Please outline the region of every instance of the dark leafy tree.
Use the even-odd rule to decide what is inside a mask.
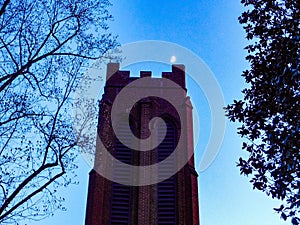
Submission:
[[[283,204],[279,208],[275,208],[284,220],[291,219],[292,225],[300,224],[299,214],[300,208],[300,2],[293,0],[241,0],[247,9],[239,18],[239,22],[245,26],[246,38],[251,42],[246,48],[249,54],[246,58],[250,64],[250,68],[244,71],[242,75],[249,85],[242,92],[244,96],[244,100],[234,100],[234,103],[226,107],[228,118],[233,122],[238,121],[241,125],[238,129],[238,133],[245,139],[242,148],[250,153],[247,159],[240,158],[238,165],[242,174],[249,175],[254,188],[262,191],[274,198],[282,200]]]
[[[75,158],[77,154],[76,146],[79,141],[74,134],[72,129],[71,112],[72,96],[85,67],[89,65],[91,59],[99,59],[111,49],[117,46],[116,38],[108,32],[107,22],[111,17],[107,10],[109,2],[105,0],[0,0],[0,224],[17,223],[21,220],[26,219],[38,220],[52,214],[57,209],[63,209],[62,199],[57,192],[57,188],[74,183],[76,165]]]

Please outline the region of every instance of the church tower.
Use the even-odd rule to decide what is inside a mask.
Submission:
[[[194,165],[194,157],[192,113],[192,106],[189,98],[186,93],[185,76],[185,70],[183,65],[172,65],[172,72],[162,72],[162,78],[151,78],[151,71],[140,71],[140,77],[130,77],[130,71],[120,71],[118,63],[109,63],[107,67],[107,77],[103,95],[100,102],[98,126],[98,136],[106,151],[110,153],[114,158],[127,165],[132,165],[132,168],[145,167],[163,162],[175,151],[179,152],[171,162],[152,171],[150,175],[140,171],[132,170],[128,167],[116,166],[110,166],[110,161],[104,158],[101,152],[97,146],[95,158],[95,164],[89,175],[89,183],[85,225],[166,225],[199,225],[199,216],[197,174]],[[123,111],[119,110],[115,131],[111,117],[114,103],[118,95],[128,86],[133,96],[127,95],[128,102],[146,88],[142,83],[133,83],[140,80],[147,80],[147,89],[161,93],[159,97],[155,94],[142,98],[134,104],[132,108]],[[146,151],[140,151],[127,146],[133,143],[143,148],[137,140],[143,140],[155,134],[160,141],[153,149]],[[157,117],[163,119],[165,126],[161,128],[161,123],[153,123],[152,119]],[[110,174],[111,180],[97,171],[100,167],[106,169],[106,174]],[[145,184],[148,175],[150,182],[152,175],[157,176],[158,182],[151,182]],[[163,96],[170,96],[175,100],[172,104]],[[169,86],[165,83],[169,80],[177,85]],[[127,180],[132,180],[132,185],[128,185]],[[141,185],[137,185],[139,179],[143,181]],[[179,167],[180,161],[185,163]],[[170,176],[164,177],[165,174],[171,174]]]

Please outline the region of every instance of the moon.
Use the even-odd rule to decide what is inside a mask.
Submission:
[[[171,63],[175,63],[176,61],[176,56],[171,56],[170,61]]]

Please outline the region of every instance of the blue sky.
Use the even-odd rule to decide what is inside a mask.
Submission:
[[[181,0],[165,0],[161,1],[155,0],[113,0],[110,12],[114,17],[114,21],[110,23],[111,31],[119,36],[119,43],[124,44],[130,42],[145,40],[161,40],[175,43],[189,49],[202,58],[215,75],[223,92],[226,104],[230,103],[237,98],[241,98],[241,91],[245,84],[240,74],[248,65],[244,58],[246,53],[243,49],[247,43],[243,29],[238,23],[237,18],[243,9],[239,1],[227,0],[214,0],[210,1],[198,0],[185,1]],[[251,185],[245,177],[239,175],[239,171],[236,165],[239,157],[245,154],[241,150],[241,140],[236,134],[236,125],[228,122],[223,144],[217,157],[211,166],[205,171],[199,174],[199,189],[201,225],[281,225],[285,224],[273,210],[274,207],[278,207],[280,203],[270,199],[265,194],[252,189]],[[57,212],[54,216],[42,221],[29,223],[35,225],[45,224],[66,225],[84,224],[87,191],[88,173],[90,169],[79,156],[78,161],[79,166],[78,177],[80,184],[71,186],[61,192],[66,199],[67,212]],[[196,150],[196,165],[199,164],[208,136],[210,114],[207,101],[201,92],[193,83],[188,81],[190,86],[189,92],[199,113],[201,127],[200,136],[200,142]]]

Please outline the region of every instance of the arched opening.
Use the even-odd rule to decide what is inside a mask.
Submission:
[[[111,214],[111,220],[110,225],[121,225],[130,224],[131,219],[130,218],[132,196],[132,188],[133,187],[113,182],[112,181]],[[124,144],[117,138],[115,138],[113,156],[124,163],[129,164],[133,164],[133,150],[127,147],[125,144],[130,144],[131,140],[130,136],[125,128],[127,125],[126,120],[120,120],[117,127],[119,133],[122,137],[123,140],[125,140]],[[132,173],[128,168],[114,166],[112,173],[113,177],[120,181],[126,179],[131,179]]]
[[[177,224],[176,210],[176,191],[177,193],[176,184],[177,182],[176,175],[173,176],[157,184],[157,224],[162,225],[173,225]],[[164,118],[165,122],[167,126],[167,131],[163,141],[157,148],[157,161],[159,162],[163,160],[167,157],[173,152],[176,147],[177,143],[177,130],[175,125],[170,118]],[[158,172],[158,176],[162,176],[166,173],[168,173],[174,169],[174,165],[170,165],[159,169]],[[163,135],[160,128],[158,130],[158,135]]]

